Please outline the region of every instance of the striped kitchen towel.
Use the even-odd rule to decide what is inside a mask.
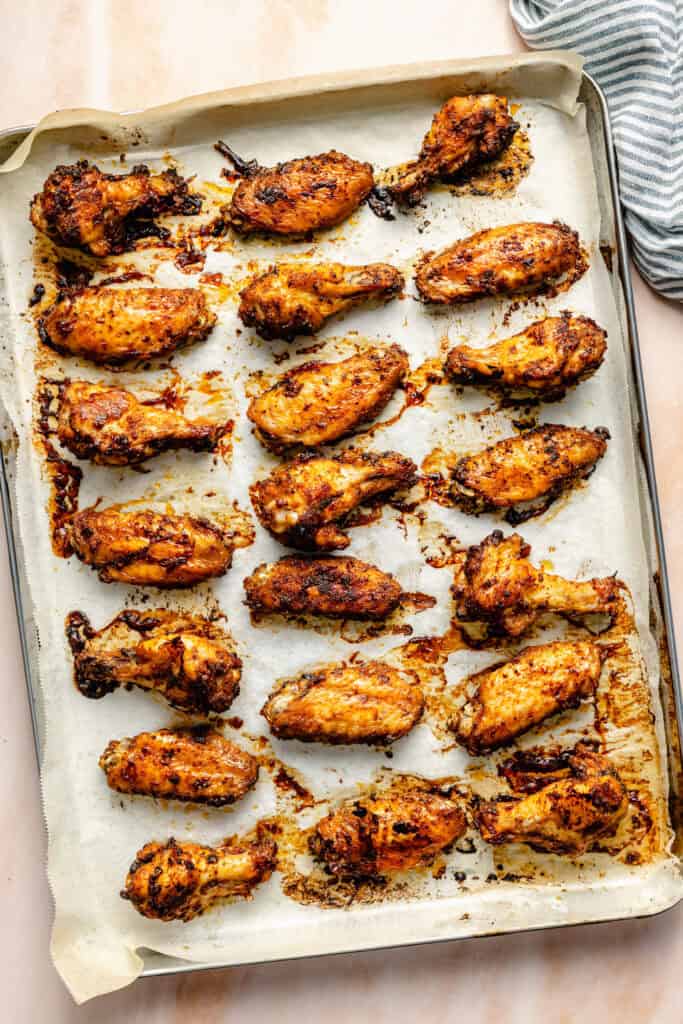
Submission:
[[[586,71],[596,79],[607,96],[619,162],[621,199],[636,266],[653,287],[669,298],[683,301],[683,0],[510,0],[510,14],[521,36],[533,49],[574,49],[584,57]]]

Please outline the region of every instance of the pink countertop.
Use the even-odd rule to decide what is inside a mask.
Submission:
[[[128,989],[76,1009],[49,962],[50,898],[44,872],[45,843],[31,730],[2,530],[0,534],[0,670],[4,699],[0,727],[0,815],[3,852],[0,876],[0,977],[4,994],[0,1019],[15,1023],[229,1024],[256,1021],[300,1024],[321,1015],[332,1024],[466,1021],[470,1024],[606,1024],[673,1024],[681,1019],[680,980],[683,957],[683,906],[654,919],[261,967],[250,967],[140,982]],[[336,0],[195,0],[191,3],[120,0],[3,0],[0,40],[3,87],[0,93],[0,127],[28,123],[56,108],[82,106],[133,110],[208,90],[321,71],[510,52],[521,49],[502,0]],[[635,291],[679,643],[683,648],[683,535],[675,526],[683,498],[683,307],[658,298],[636,275]]]

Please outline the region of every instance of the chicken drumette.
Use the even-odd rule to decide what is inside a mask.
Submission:
[[[95,286],[61,295],[50,309],[39,319],[38,327],[41,340],[62,354],[80,356],[95,363],[116,366],[129,361],[141,361],[169,354],[177,348],[206,339],[216,321],[216,315],[208,308],[203,293],[197,289],[137,288],[115,288]]]
[[[110,741],[98,761],[111,788],[122,793],[185,801],[217,807],[231,804],[242,798],[254,785],[258,776],[258,763],[254,757],[206,725],[192,728],[163,729],[153,732],[143,732],[131,738]]]
[[[540,396],[547,400],[562,396],[567,389],[592,375],[602,363],[606,350],[606,332],[589,318],[564,314],[559,317],[549,317],[536,322],[520,333],[483,348],[461,345],[451,350],[446,360],[445,369],[455,383],[489,386],[510,393],[518,392]]]
[[[333,457],[303,454],[273,470],[267,478],[252,485],[250,493],[259,522],[281,543],[298,549],[328,551],[346,548],[350,542],[343,528],[349,514],[367,499],[410,486],[414,482],[416,467],[411,460],[395,452],[373,453],[349,450]]]
[[[519,126],[511,117],[506,98],[494,95],[481,94],[451,97],[434,116],[431,127],[424,138],[418,159],[388,171],[384,185],[392,196],[402,204],[415,205],[422,197],[432,182],[452,178],[498,156],[510,143]]]
[[[422,717],[424,700],[417,678],[412,674],[377,661],[357,662],[328,665],[279,682],[261,712],[268,722],[273,734],[281,739],[296,739],[306,742],[316,741],[333,744],[389,744],[406,735]]]
[[[357,305],[372,300],[386,302],[400,293],[404,286],[404,278],[393,266],[383,263],[354,266],[332,263],[308,264],[278,264],[253,279],[241,292],[238,314],[245,325],[255,328],[262,338],[291,340],[298,335],[311,335],[316,333],[328,319]]]
[[[580,854],[586,852],[598,838],[613,833],[628,809],[628,793],[616,770],[607,759],[584,744],[578,744],[574,750],[559,754],[544,752],[518,752],[502,770],[512,788],[530,794],[522,797],[503,796],[496,800],[481,802],[476,813],[476,824],[485,840],[494,845],[506,843],[524,843],[536,850],[562,854]]]
[[[254,888],[269,878],[276,865],[277,845],[261,826],[255,832],[243,837],[231,836],[215,848],[191,842],[179,842],[172,838],[165,843],[149,842],[139,851],[129,870],[121,897],[131,901],[136,910],[143,916],[164,921],[188,921],[202,914],[216,901],[227,898],[249,896]]]
[[[66,620],[66,632],[73,653],[76,684],[83,695],[90,698],[100,698],[122,686],[135,686],[161,694],[169,704],[184,711],[201,714],[220,713],[227,710],[239,692],[242,664],[230,635],[215,623],[203,618],[162,609],[144,610],[126,609],[100,630],[95,632],[86,616],[79,612],[72,612]]]
[[[400,347],[394,345],[370,347],[356,355],[337,363],[309,362],[285,373],[273,387],[251,402],[247,416],[256,425],[258,438],[272,451],[281,452],[292,446],[313,447],[334,442],[353,433],[360,426],[376,417],[386,405],[409,370],[408,357]]]
[[[488,623],[493,633],[519,636],[533,624],[540,613],[547,611],[573,615],[600,614],[615,615],[620,583],[613,577],[597,578],[585,581],[568,580],[536,568],[527,560],[531,549],[517,533],[505,538],[501,531],[495,531],[480,544],[470,547],[456,572],[453,587],[457,616],[464,621],[482,621]]]
[[[137,237],[161,233],[151,219],[160,214],[197,214],[201,208],[201,198],[189,191],[187,182],[174,169],[153,175],[145,165],[138,165],[128,174],[119,175],[104,173],[84,160],[72,166],[58,166],[45,181],[42,191],[35,196],[31,205],[30,218],[34,226],[59,244],[79,249],[99,257],[120,253],[131,247]]]
[[[415,279],[422,302],[443,304],[459,304],[497,295],[523,293],[534,294],[557,283],[566,275],[563,286],[577,279],[587,269],[577,233],[563,224],[530,222],[482,230],[437,254],[427,254],[418,266]]]

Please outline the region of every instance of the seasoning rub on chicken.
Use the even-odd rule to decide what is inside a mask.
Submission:
[[[253,327],[262,338],[291,340],[299,335],[311,335],[317,333],[328,319],[361,303],[372,301],[386,302],[399,294],[405,285],[404,278],[397,269],[387,263],[376,263],[359,266],[351,266],[338,263],[282,263],[255,277],[240,293],[239,317],[246,326]]]
[[[282,375],[273,386],[250,403],[247,415],[257,428],[257,435],[264,445],[273,451],[280,452],[294,446],[313,447],[334,442],[355,432],[358,427],[376,417],[386,405],[408,372],[409,365],[406,353],[396,345],[370,347],[347,359],[336,363],[308,362]]]
[[[76,686],[88,698],[100,698],[120,687],[136,687],[159,694],[172,706],[186,712],[202,714],[220,713],[228,709],[239,692],[242,664],[232,639],[225,629],[205,618],[164,609],[125,609],[99,631],[94,630],[86,616],[74,611],[67,617],[66,632],[73,655]]]

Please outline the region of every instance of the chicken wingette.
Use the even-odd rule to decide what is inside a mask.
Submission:
[[[163,921],[189,921],[202,914],[218,900],[235,897],[248,897],[254,888],[269,878],[276,866],[277,845],[262,827],[243,837],[231,836],[215,847],[185,841],[179,842],[172,838],[165,843],[151,842],[139,850],[128,872],[121,897],[130,901],[142,916]]]
[[[199,418],[192,421],[179,412],[165,407],[156,400],[141,400],[125,388],[91,383],[84,380],[66,380],[60,385],[57,433],[59,442],[79,458],[105,465],[131,465],[140,463],[167,450],[184,448],[196,452],[212,451],[225,430],[225,425]]]
[[[99,571],[99,577],[104,583],[119,582],[143,586],[168,587],[188,587],[210,578],[224,575],[231,565],[233,548],[228,537],[214,524],[203,518],[184,515],[158,513],[148,510],[126,512],[113,507],[102,509],[92,506],[75,514],[71,520],[70,539],[74,552],[83,562]]]
[[[42,341],[62,354],[79,356],[98,364],[117,366],[129,361],[142,361],[170,354],[180,347],[204,340],[216,324],[216,316],[208,307],[203,293],[197,289],[89,287],[79,291],[62,294],[38,321],[38,329]]]
[[[220,713],[228,709],[239,692],[242,664],[230,635],[216,623],[202,617],[179,613],[164,609],[125,609],[99,631],[94,630],[86,616],[74,611],[67,617],[66,632],[73,655],[76,684],[81,693],[88,698],[98,699],[120,687],[136,687],[159,694],[172,706],[186,712],[202,714]]]
[[[581,701],[594,695],[608,650],[590,641],[556,642],[526,648],[510,660],[498,663],[469,677],[463,682],[467,698],[452,724],[457,740],[474,756],[495,750],[549,717],[567,708],[577,707]]]
[[[390,170],[384,185],[392,196],[400,203],[413,206],[420,201],[431,184],[438,180],[445,180],[464,173],[497,156],[509,145],[519,126],[511,117],[506,98],[494,95],[481,94],[451,97],[435,115],[430,128],[423,140],[418,159]]]
[[[592,375],[601,365],[607,348],[605,331],[587,317],[564,314],[558,317],[548,317],[533,324],[520,333],[482,348],[475,348],[465,345],[457,346],[449,352],[445,365],[446,372],[456,384],[489,386],[508,393],[522,393],[542,397],[546,400],[561,397],[567,389]]]
[[[417,724],[424,710],[424,700],[418,680],[414,675],[378,661],[358,661],[328,665],[279,682],[261,711],[277,738],[334,744],[348,744],[357,743],[387,745],[406,735]]]
[[[259,233],[297,236],[337,225],[349,217],[369,195],[374,186],[373,166],[355,160],[335,150],[317,155],[294,159],[271,167],[262,167],[254,161],[244,162],[222,143],[216,146],[233,164],[242,177],[223,213],[230,225],[240,234]]]
[[[453,468],[451,491],[452,498],[465,512],[476,514],[486,511],[510,510],[507,517],[510,522],[520,522],[546,509],[553,500],[580,480],[590,475],[606,451],[609,432],[602,428],[591,430],[552,424],[544,424],[496,443],[473,455],[461,458]],[[536,505],[524,505],[545,499]]]
[[[252,485],[250,492],[254,508],[261,523],[279,542],[298,549],[328,551],[346,548],[350,542],[343,527],[349,514],[363,502],[378,495],[386,495],[400,488],[406,488],[414,483],[416,467],[411,460],[395,452],[374,453],[349,450],[333,457],[303,454],[275,468],[268,477]]]
[[[337,363],[308,362],[283,374],[272,387],[251,401],[247,414],[257,429],[257,435],[265,446],[278,453],[294,446],[313,447],[332,443],[355,432],[358,427],[376,417],[386,405],[409,370],[408,356],[399,346],[372,346],[356,355]]]
[[[482,621],[488,623],[493,632],[511,636],[519,636],[532,626],[541,612],[552,612],[576,615],[597,614],[615,615],[620,583],[613,577],[597,578],[584,581],[568,580],[535,567],[527,560],[531,549],[517,533],[505,538],[501,531],[494,531],[481,544],[470,547],[456,573],[453,588],[457,616],[464,621]]]
[[[239,801],[256,783],[259,769],[256,758],[206,725],[192,728],[163,729],[153,732],[143,732],[131,738],[110,741],[98,760],[110,788],[121,793],[192,802],[218,808]]]
[[[30,211],[30,218],[34,226],[60,245],[76,248],[99,257],[125,252],[141,234],[159,233],[150,223],[155,216],[166,213],[187,215],[199,213],[202,199],[188,190],[188,182],[171,169],[155,175],[144,165],[135,166],[130,173],[119,175],[105,173],[84,160],[72,166],[58,166],[46,179],[42,191],[34,196]]]
[[[436,254],[427,254],[418,266],[415,279],[420,298],[426,303],[459,304],[497,295],[535,294],[547,286],[558,284],[563,275],[575,281],[585,268],[584,258],[577,233],[567,226],[559,223],[527,222],[479,231]]]
[[[525,789],[526,765],[530,770],[530,794],[522,797],[503,796],[497,800],[481,802],[477,810],[475,820],[483,838],[491,844],[524,843],[536,850],[562,854],[581,854],[590,849],[597,839],[613,832],[628,810],[628,793],[616,770],[605,757],[580,743],[574,750],[562,755],[523,753],[513,759],[514,776],[504,772],[517,788]],[[544,784],[543,773],[550,770],[548,783]]]
[[[349,800],[319,821],[309,840],[309,845],[315,858],[323,862],[331,873],[338,876],[374,877],[411,869],[429,862],[463,835],[467,827],[466,817],[458,800],[453,795],[440,792],[429,784],[412,780],[403,786],[400,782],[385,790],[354,800]]]
[[[253,327],[262,338],[291,340],[297,336],[314,334],[332,317],[362,303],[373,301],[386,302],[398,295],[404,287],[404,278],[393,266],[383,263],[352,266],[335,263],[284,263],[276,265],[253,279],[240,293],[239,317],[246,326]]]

